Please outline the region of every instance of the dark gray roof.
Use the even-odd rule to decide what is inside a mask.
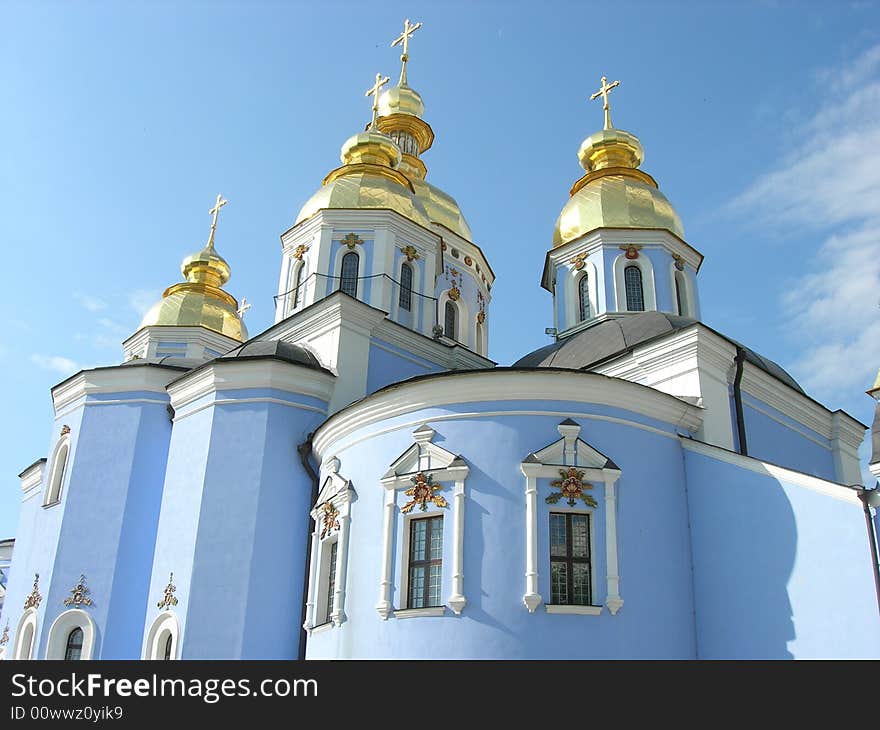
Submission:
[[[695,319],[652,311],[602,322],[530,353],[514,363],[513,367],[553,367],[583,370],[625,353],[637,346],[687,328],[697,323]],[[732,339],[725,337],[730,342],[743,349],[747,361],[799,392],[804,393],[801,387],[782,367]]]
[[[221,356],[218,360],[260,358],[271,357],[307,367],[320,370],[324,369],[314,354],[302,347],[291,343],[279,340],[251,340]]]

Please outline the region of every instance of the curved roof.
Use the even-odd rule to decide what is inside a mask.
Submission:
[[[221,356],[218,360],[260,358],[271,357],[314,369],[321,370],[325,369],[313,353],[298,345],[279,340],[251,340]]]
[[[623,354],[637,346],[684,329],[698,323],[695,319],[652,311],[603,322],[529,353],[516,362],[512,367],[548,367],[584,370],[604,361]],[[805,394],[796,380],[779,365],[730,338],[724,338],[743,349],[746,360],[797,391]]]

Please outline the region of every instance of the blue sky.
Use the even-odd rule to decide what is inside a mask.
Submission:
[[[49,451],[51,387],[81,367],[115,363],[144,310],[179,276],[179,260],[205,243],[210,221],[207,211],[219,191],[230,201],[221,218],[216,245],[233,267],[229,290],[253,303],[246,320],[253,335],[271,324],[283,232],[338,159],[339,145],[368,121],[370,108],[363,94],[378,70],[396,79],[399,51],[388,47],[406,16],[425,23],[412,42],[409,81],[422,94],[437,141],[424,158],[432,181],[456,197],[498,277],[490,312],[490,356],[504,365],[548,341],[543,328],[552,325],[550,296],[538,286],[555,219],[580,172],[575,153],[582,139],[602,125],[601,104],[587,101],[603,74],[622,83],[612,95],[614,124],[639,135],[647,152],[643,168],[655,177],[684,220],[686,239],[706,256],[699,278],[704,322],[786,366],[822,402],[870,422],[873,401],[864,394],[880,365],[880,14],[877,2],[429,3],[405,3],[193,3],[5,2],[0,9],[4,37],[0,50],[0,243],[6,327],[0,346],[6,409],[0,425],[0,537],[16,533],[19,498],[18,471]]]

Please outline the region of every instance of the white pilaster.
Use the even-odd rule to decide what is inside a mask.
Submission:
[[[392,576],[392,552],[393,546],[392,533],[396,503],[396,493],[393,486],[385,489],[385,509],[383,519],[382,575],[380,585],[380,594],[376,609],[379,616],[386,621],[392,610],[391,598]]]
[[[464,481],[460,480],[455,482],[453,515],[455,540],[453,544],[453,592],[448,601],[449,605],[456,614],[460,614],[466,603],[466,599],[463,593],[463,561],[464,539],[464,514],[465,504]]]
[[[524,603],[531,614],[542,602],[542,598],[538,590],[538,572],[537,567],[538,563],[537,546],[537,480],[530,467],[523,465],[522,470],[526,478],[526,574],[526,591],[523,597]]]
[[[615,478],[605,478],[605,515],[607,592],[605,604],[613,616],[624,604],[619,592],[618,558],[617,553]]]

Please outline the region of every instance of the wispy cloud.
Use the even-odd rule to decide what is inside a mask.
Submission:
[[[107,303],[103,300],[93,295],[75,292],[73,296],[76,301],[87,310],[91,312],[98,312],[107,308]]]
[[[815,252],[798,247],[798,256],[807,263],[807,272],[797,277],[782,298],[782,308],[803,353],[792,368],[806,388],[833,403],[852,401],[853,395],[870,387],[880,362],[880,132],[880,45],[871,48],[842,68],[823,70],[817,77],[816,96],[819,101],[812,116],[794,134],[797,141],[790,154],[733,201],[732,208],[779,233],[815,234],[824,240]],[[835,93],[829,95],[827,83],[835,79]]]
[[[160,293],[150,289],[137,289],[129,292],[129,305],[141,318],[160,297]]]
[[[71,375],[83,369],[77,362],[68,358],[61,356],[49,356],[35,353],[30,356],[31,362],[42,369],[58,373],[62,375]]]

